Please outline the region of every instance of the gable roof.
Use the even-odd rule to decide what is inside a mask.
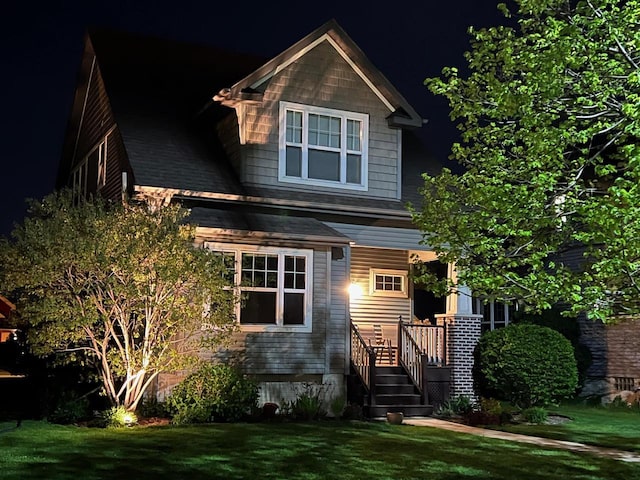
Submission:
[[[329,21],[273,59],[212,47],[105,29],[89,29],[85,37],[85,52],[80,76],[85,90],[77,92],[74,107],[77,116],[82,109],[81,102],[91,75],[88,70],[94,61],[107,94],[107,101],[122,140],[136,188],[169,192],[187,197],[232,202],[236,201],[304,209],[313,203],[313,210],[338,211],[357,215],[410,217],[404,206],[407,201],[415,203],[420,200],[417,189],[421,180],[419,174],[428,167],[425,152],[418,152],[407,141],[403,148],[403,196],[401,200],[358,197],[340,198],[334,194],[315,192],[296,192],[257,186],[246,186],[241,183],[216,135],[211,134],[211,125],[225,116],[235,114],[221,102],[213,100],[212,95],[230,85],[243,101],[261,93],[253,87],[265,87],[273,74],[320,42],[329,41],[372,86],[390,107],[389,121],[400,127],[402,121],[415,126],[422,126],[422,119],[385,77],[369,62],[364,54],[335,21]],[[62,163],[66,161],[66,176],[70,170],[71,155],[68,149],[63,155],[58,183],[64,184],[65,174]],[[410,130],[402,136],[409,140]]]
[[[424,123],[421,117],[383,74],[373,65],[365,54],[333,18],[263,65],[229,87],[222,89],[214,98],[225,105],[232,106],[236,103],[244,101],[250,101],[259,99],[266,83],[277,73],[285,68],[320,43],[327,40],[343,58],[353,69],[390,111],[388,118],[390,126],[399,127],[420,127]]]

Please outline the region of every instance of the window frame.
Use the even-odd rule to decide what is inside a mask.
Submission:
[[[408,298],[408,271],[391,269],[370,268],[370,274],[369,278],[370,292],[370,296],[378,296],[402,298]],[[380,290],[376,288],[376,276],[385,276],[400,277],[402,287],[400,291],[394,290]]]
[[[482,315],[481,324],[481,332],[493,331],[498,328],[503,328],[509,325],[513,321],[512,314],[514,307],[507,303],[493,301],[485,302],[482,298],[474,297],[473,300],[473,312]],[[502,307],[502,319],[496,319],[496,307],[499,303]]]
[[[255,291],[260,292],[275,292],[276,298],[275,324],[258,324],[240,323],[242,305],[239,301],[235,308],[235,317],[242,331],[257,332],[263,331],[296,332],[312,332],[313,290],[313,249],[299,249],[295,248],[232,244],[213,242],[205,242],[204,247],[216,252],[227,254],[233,253],[235,257],[234,286],[232,288],[241,299],[243,292]],[[242,254],[255,254],[278,255],[278,278],[277,287],[242,286]],[[305,289],[286,288],[284,280],[285,272],[285,260],[287,256],[305,257]],[[304,293],[303,317],[303,324],[284,324],[284,302],[286,293]]]
[[[94,182],[94,179],[89,180],[89,160],[97,150],[96,175],[95,182],[97,193],[106,185],[107,171],[107,136],[105,136],[90,150],[74,168],[71,173],[71,180],[73,196],[74,200],[86,199],[89,190],[89,186]]]
[[[365,114],[321,107],[281,101],[279,115],[279,156],[278,179],[282,182],[363,191],[368,191],[368,149],[369,127],[369,115]],[[336,147],[309,146],[309,114],[341,118],[340,147]],[[310,150],[337,152],[340,154],[340,177],[339,181],[309,178],[309,154]],[[287,111],[302,113],[302,143],[287,141]],[[287,146],[299,147],[301,151],[301,159],[300,176],[291,176],[286,174]],[[347,182],[347,161],[348,155],[360,155],[360,184]],[[360,122],[360,150],[351,150],[347,148],[348,129],[347,125],[349,120]]]

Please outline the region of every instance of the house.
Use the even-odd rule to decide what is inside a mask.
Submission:
[[[473,347],[480,334],[480,315],[473,313],[471,298],[465,292],[435,300],[413,284],[410,273],[414,259],[433,262],[436,255],[421,243],[422,236],[412,223],[406,202],[420,203],[421,172],[434,171],[415,132],[425,121],[334,20],[327,22],[273,58],[267,59],[206,47],[102,30],[87,32],[57,183],[58,187],[72,186],[77,195],[98,194],[118,201],[123,195],[159,204],[179,201],[191,210],[191,221],[198,225],[196,245],[222,253],[235,265],[237,284],[245,300],[236,313],[242,330],[231,349],[210,353],[213,358],[242,358],[242,367],[260,381],[262,400],[279,402],[295,395],[296,387],[306,383],[324,384],[333,396],[346,395],[347,385],[359,384],[367,406],[418,412],[407,405],[428,406],[450,394],[473,394],[471,372]],[[380,386],[382,372],[410,379],[402,392]],[[163,375],[156,386],[158,396],[165,395],[180,377]],[[455,275],[455,268],[432,263],[445,274]]]

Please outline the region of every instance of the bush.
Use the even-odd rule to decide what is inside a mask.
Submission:
[[[136,414],[127,410],[124,406],[117,406],[105,411],[102,414],[102,419],[105,426],[109,428],[121,428],[135,425],[138,421]]]
[[[522,411],[521,415],[526,422],[536,424],[540,424],[545,423],[548,417],[548,413],[546,409],[542,407],[531,407]]]
[[[206,364],[199,369],[185,378],[180,384],[176,386],[166,402],[174,423],[200,423],[214,421],[237,421],[247,416],[257,407],[258,393],[258,387],[256,383],[248,378],[235,368],[227,365],[220,365]]]
[[[547,327],[530,324],[513,324],[506,327],[485,333],[481,338],[475,350],[475,361],[473,373],[476,390],[479,395],[504,400],[521,407],[544,406],[573,395],[576,391],[578,378],[576,362],[572,345],[563,335]]]

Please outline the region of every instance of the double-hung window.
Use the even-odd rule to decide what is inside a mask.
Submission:
[[[514,307],[511,305],[499,302],[485,302],[480,298],[473,298],[473,314],[482,314],[481,331],[484,332],[507,326],[512,321],[514,313]]]
[[[280,150],[279,177],[280,181],[362,190],[367,190],[367,175],[368,115],[286,102],[280,102]]]
[[[227,274],[226,278],[231,279],[240,295],[240,301],[236,315],[244,329],[251,330],[289,329],[307,331],[311,331],[312,291],[312,274],[313,250],[285,249],[270,247],[236,246],[207,243],[207,247],[223,253],[227,265],[233,264],[235,269],[234,274]]]

